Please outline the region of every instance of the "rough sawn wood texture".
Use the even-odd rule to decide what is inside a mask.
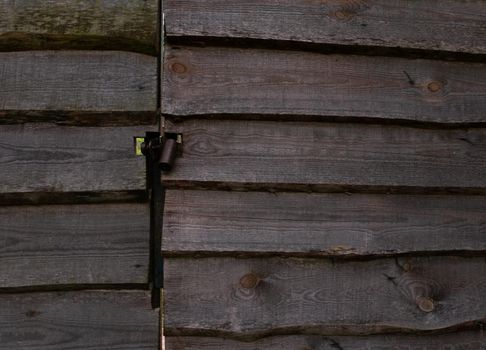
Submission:
[[[226,38],[256,39],[356,46],[366,46],[407,49],[434,50],[479,54],[486,54],[486,25],[484,3],[480,0],[446,0],[438,2],[433,0],[412,1],[402,0],[335,0],[331,1],[305,0],[265,0],[261,1],[241,0],[164,0],[166,31],[168,37],[193,36],[199,39]]]
[[[154,350],[158,348],[159,329],[158,310],[152,310],[150,303],[150,293],[145,291],[74,291],[66,292],[7,294],[0,294],[0,350],[63,350],[68,349],[77,350],[96,349],[125,350],[141,349],[146,350]]]
[[[99,1],[89,0],[0,0],[0,51],[11,51],[35,49],[89,49],[120,50],[133,51],[155,55],[157,51],[156,43],[158,34],[158,0],[103,0]]]
[[[0,289],[13,288],[31,288],[77,285],[128,284],[148,284],[149,242],[149,211],[148,204],[104,204],[102,205],[55,205],[33,206],[0,206],[0,239],[3,243],[0,247]]]
[[[387,332],[409,332],[454,330],[458,327],[470,326],[486,320],[486,265],[484,257],[470,258],[448,257],[408,257],[401,259],[381,259],[369,261],[333,261],[326,259],[276,258],[171,258],[166,260],[165,299],[165,331],[168,336],[181,335],[208,335],[250,340],[269,335],[286,334],[354,335]],[[418,297],[425,297],[435,304],[418,306]]]
[[[486,108],[486,64],[427,60],[412,60],[403,58],[324,54],[310,52],[219,47],[174,47],[166,49],[163,79],[162,111],[167,114],[179,116],[210,115],[242,115],[258,117],[286,117],[295,121],[299,117],[330,118],[359,118],[384,120],[426,122],[455,124],[460,123],[485,123],[486,119],[483,112]]]
[[[427,254],[452,253],[486,253],[486,198],[482,196],[443,196],[355,194],[262,193],[256,192],[196,191],[170,190],[166,195],[163,235],[163,254],[192,256],[192,254],[222,255],[235,254],[254,255],[258,254],[277,255],[352,256],[391,255],[417,253]]]

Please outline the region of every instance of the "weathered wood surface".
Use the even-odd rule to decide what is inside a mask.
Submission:
[[[183,155],[176,160],[173,171],[162,177],[166,185],[171,187],[254,188],[326,191],[333,190],[414,191],[418,192],[447,190],[484,192],[486,185],[486,129],[477,128],[437,130],[385,125],[326,123],[304,123],[261,121],[190,120],[171,126],[166,129],[183,133]]]
[[[174,254],[190,255],[194,253],[211,255],[240,253],[245,254],[263,254],[345,256],[405,254],[415,252],[439,253],[448,252],[486,252],[486,196],[419,196],[397,195],[276,193],[169,190],[166,195],[162,250],[165,255]]]
[[[293,334],[350,335],[402,331],[427,331],[448,330],[473,325],[477,322],[486,320],[486,262],[484,257],[471,258],[450,257],[385,259],[369,261],[332,261],[327,259],[275,258],[260,259],[214,258],[187,259],[183,258],[166,259],[165,288],[165,335],[205,335],[231,337],[249,340],[272,334]]]
[[[253,342],[242,342],[229,339],[205,337],[166,337],[165,342],[167,350],[258,350],[294,350],[298,349],[315,350],[334,350],[338,349],[355,350],[369,350],[373,349],[388,350],[466,350],[483,350],[486,346],[486,331],[479,330],[437,335],[389,335],[344,337],[340,336],[329,337],[312,335],[271,337]]]
[[[103,205],[57,205],[35,206],[0,206],[0,239],[3,243],[0,247],[0,289],[62,285],[143,284],[148,283],[149,243],[149,220],[150,216],[148,204],[105,204]]]
[[[138,349],[155,350],[158,345],[158,310],[152,310],[150,304],[150,293],[143,291],[85,291],[83,292],[69,292],[14,294],[6,294],[0,295],[0,349],[5,350],[29,349],[34,350],[53,350],[70,349],[74,350],[97,349],[115,349],[119,350]]]
[[[158,28],[158,0],[103,0],[99,1],[73,0],[0,0],[0,51],[10,51],[36,49],[89,49],[122,50],[133,51],[155,55],[157,51],[156,44]]]
[[[447,62],[428,60],[412,60],[403,58],[330,55],[308,52],[211,47],[207,48],[173,47],[166,50],[166,60],[163,81],[162,109],[165,113],[179,116],[224,114],[229,115],[269,115],[297,119],[307,117],[322,118],[367,118],[391,120],[448,123],[484,123],[486,119],[483,112],[486,108],[486,63]]]
[[[30,51],[24,52],[0,53],[0,124],[4,114],[8,114],[12,111],[64,111],[87,112],[156,112],[157,70],[156,58],[140,54],[113,51],[105,52],[81,51]]]
[[[133,136],[144,136],[148,126],[128,127],[65,127],[48,124],[23,124],[21,125],[1,125],[0,130],[1,137],[0,147],[0,204],[4,204],[15,197],[30,196],[33,192],[46,194],[72,192],[92,193],[97,192],[114,192],[145,191],[146,185],[145,158],[135,156]]]
[[[168,37],[183,36],[228,38],[244,38],[329,44],[388,47],[393,48],[448,51],[481,54],[486,54],[486,9],[482,0],[446,0],[439,3],[433,0],[417,1],[398,0],[392,1],[383,0],[291,1],[269,0],[260,1],[240,0],[209,0],[205,1],[191,0],[166,0],[164,4],[166,30]]]

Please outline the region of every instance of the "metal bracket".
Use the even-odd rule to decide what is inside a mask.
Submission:
[[[167,133],[162,134],[154,132],[147,132],[145,137],[135,137],[135,154],[146,156],[147,190],[149,194],[150,202],[150,244],[149,281],[152,291],[152,308],[160,308],[160,292],[163,287],[164,273],[164,263],[161,251],[163,215],[165,200],[165,189],[161,181],[162,172],[168,172],[172,170],[176,157],[180,152],[182,141],[182,135],[179,134]]]

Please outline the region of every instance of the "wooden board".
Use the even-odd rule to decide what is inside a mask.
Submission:
[[[107,52],[73,51],[31,51],[27,52],[0,53],[0,79],[2,83],[0,87],[0,124],[4,115],[17,111],[65,111],[86,112],[156,112],[157,70],[156,58],[139,54],[113,51]]]
[[[483,112],[486,108],[486,63],[447,62],[428,60],[413,60],[400,58],[323,54],[309,52],[211,47],[205,48],[173,47],[166,50],[166,60],[163,81],[162,109],[164,113],[179,116],[204,115],[234,115],[279,117],[288,119],[319,118],[364,118],[441,123],[485,123],[486,119]]]
[[[96,1],[74,0],[0,0],[0,51],[10,51],[36,49],[90,49],[123,50],[140,52],[155,55],[157,51],[156,44],[158,32],[158,0],[106,0]]]
[[[484,258],[435,257],[386,259],[368,261],[334,261],[326,259],[276,258],[257,259],[217,258],[204,258],[198,259],[172,258],[166,260],[165,283],[165,335],[206,335],[251,340],[268,335],[299,334],[343,335],[406,331],[430,331],[447,330],[474,325],[476,321],[486,321],[486,262]],[[421,310],[414,299],[419,297],[427,297],[430,304],[421,302]]]
[[[298,349],[331,350],[341,349],[352,350],[366,350],[370,349],[391,350],[414,350],[418,349],[425,350],[482,350],[486,345],[486,333],[482,331],[468,331],[449,334],[435,335],[391,335],[343,337],[337,336],[330,337],[322,336],[286,336],[266,338],[255,342],[244,342],[221,338],[201,337],[165,337],[166,350],[273,350],[293,350]]]
[[[411,196],[407,195],[329,194],[236,192],[204,191],[184,191],[170,190],[166,195],[162,250],[165,255],[194,255],[192,254],[223,255],[244,254],[338,256],[383,255],[417,253],[437,254],[447,252],[486,252],[486,196]]]
[[[53,350],[70,349],[74,350],[89,349],[138,349],[153,350],[158,348],[158,310],[152,310],[150,304],[150,293],[143,291],[82,291],[80,292],[60,292],[48,293],[6,294],[0,295],[0,349],[5,350]]]
[[[167,186],[180,188],[189,187],[248,189],[276,189],[313,191],[330,190],[423,192],[452,190],[467,192],[486,192],[486,129],[475,128],[465,129],[446,129],[440,130],[384,125],[325,123],[301,123],[261,121],[190,120],[170,127],[166,129],[183,133],[182,157],[177,158],[173,171],[162,177]]]
[[[50,124],[24,124],[22,125],[6,125],[0,126],[1,141],[0,146],[0,204],[6,204],[10,201],[15,201],[15,197],[29,196],[33,193],[47,194],[43,200],[48,200],[48,194],[72,192],[82,192],[89,198],[89,193],[98,192],[104,194],[104,200],[108,200],[110,196],[105,193],[111,191],[116,198],[116,192],[146,191],[145,157],[135,157],[133,136],[144,136],[149,126],[127,127],[63,127]]]
[[[439,3],[433,0],[417,1],[398,0],[394,1],[380,0],[358,0],[312,1],[304,0],[288,1],[266,0],[256,2],[248,0],[208,0],[203,2],[196,0],[166,0],[164,4],[166,30],[169,37],[185,36],[227,38],[249,38],[256,39],[356,46],[371,46],[408,49],[435,50],[481,54],[486,54],[486,9],[482,0],[446,0]]]
[[[150,215],[148,204],[105,204],[103,205],[57,205],[35,206],[0,206],[0,241],[4,243],[0,248],[0,289],[13,288],[31,288],[60,285],[148,284],[149,242],[149,225]]]

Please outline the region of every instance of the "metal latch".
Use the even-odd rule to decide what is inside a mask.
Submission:
[[[181,149],[180,146],[182,143],[182,134],[170,133],[164,133],[164,136],[154,137],[135,137],[135,153],[139,156],[143,155],[153,160],[158,162],[161,170],[167,172],[172,170],[175,160]]]
[[[162,224],[165,200],[165,189],[162,183],[161,176],[162,172],[168,172],[172,170],[177,156],[181,153],[182,135],[174,133],[165,133],[147,132],[145,137],[135,137],[135,153],[140,156],[144,155],[146,157],[147,189],[150,200],[150,244],[151,248],[150,255],[149,281],[152,289],[152,306],[156,308],[160,307],[160,292],[163,287],[164,273],[164,262],[161,253],[162,231]]]

